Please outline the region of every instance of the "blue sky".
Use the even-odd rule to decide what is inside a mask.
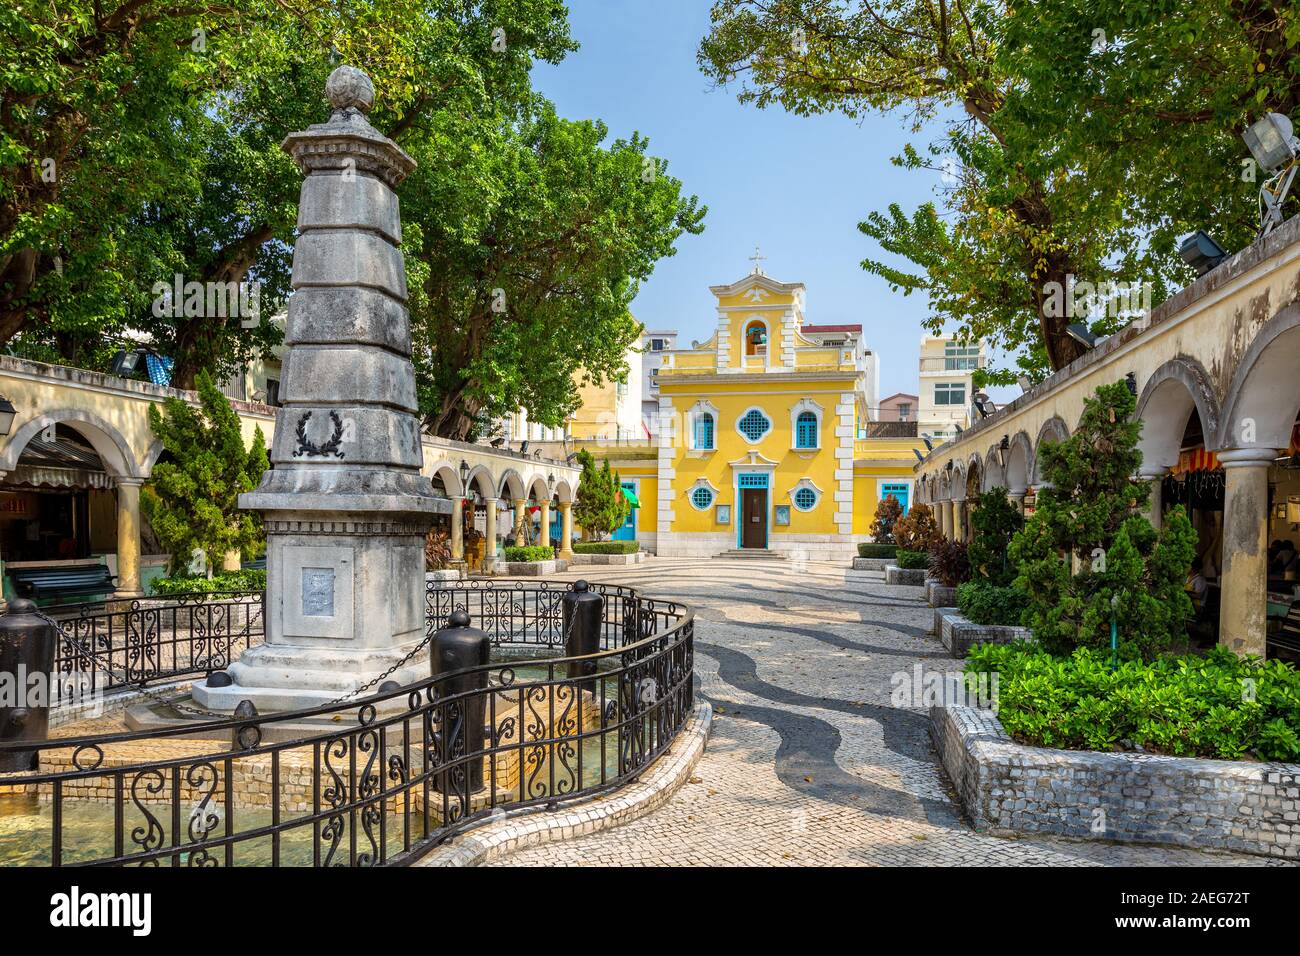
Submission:
[[[714,89],[694,62],[698,43],[708,30],[709,0],[568,0],[572,32],[582,47],[557,66],[542,64],[534,69],[534,83],[569,119],[603,119],[613,138],[629,136],[634,130],[650,138],[650,153],[669,159],[669,172],[709,207],[704,234],[679,238],[677,256],[661,261],[634,303],[634,314],[650,328],[678,328],[685,342],[710,335],[715,317],[708,285],[733,281],[749,271],[755,245],[761,245],[766,273],[781,281],[802,281],[807,285],[806,320],[814,324],[862,323],[868,346],[880,356],[880,395],[916,391],[920,322],[928,309],[924,297],[891,292],[884,281],[861,270],[861,259],[881,252],[856,226],[868,213],[898,201],[907,212],[933,197],[939,174],[899,169],[888,162],[909,138],[900,117],[871,116],[861,123],[838,116],[800,118],[773,107],[765,110],[739,105],[732,90]]]

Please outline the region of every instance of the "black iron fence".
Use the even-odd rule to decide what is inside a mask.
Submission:
[[[59,627],[60,637],[55,655],[53,695],[56,704],[68,697],[206,674],[226,668],[247,648],[264,638],[264,593],[249,591],[217,594],[205,593],[67,605],[43,610]]]
[[[0,864],[229,866],[236,865],[362,866],[407,863],[456,833],[491,817],[588,797],[635,779],[666,749],[687,720],[693,705],[693,614],[686,606],[648,598],[629,588],[593,584],[603,597],[602,650],[586,656],[504,661],[423,681],[346,704],[248,719],[213,719],[162,730],[0,745],[0,753],[36,750],[38,770],[0,776],[0,814],[28,817],[0,834]],[[569,585],[540,582],[508,586],[471,582],[429,587],[430,626],[440,626],[452,608],[465,608],[504,656],[509,646],[561,647],[561,600]]]

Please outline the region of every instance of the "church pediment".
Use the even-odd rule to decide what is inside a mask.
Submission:
[[[728,463],[731,468],[773,468],[779,463],[775,460],[768,458],[756,450],[750,450],[740,458]]]

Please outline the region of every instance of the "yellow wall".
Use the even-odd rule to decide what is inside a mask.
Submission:
[[[852,391],[853,379],[816,383],[816,388],[791,376],[767,375],[759,385],[751,381],[694,386],[690,383],[661,378],[661,394],[673,398],[673,415],[680,416],[678,430],[681,436],[674,451],[674,533],[737,533],[738,503],[734,488],[736,469],[730,464],[752,451],[776,463],[769,497],[771,505],[792,505],[791,492],[801,479],[809,479],[821,493],[816,507],[805,513],[791,506],[791,524],[783,527],[775,526],[773,513],[769,518],[769,536],[788,534],[835,534],[835,489],[836,407],[842,393]],[[820,448],[814,451],[794,450],[790,409],[806,396],[822,406]],[[706,399],[718,409],[714,452],[690,450],[686,412],[700,399]],[[713,507],[700,512],[690,503],[689,496],[699,478],[706,478],[718,493],[714,502],[733,505],[730,525],[717,524]],[[752,406],[758,406],[772,422],[772,428],[759,442],[751,444],[736,428],[736,421]]]
[[[618,474],[620,480],[636,481],[636,490],[640,505],[637,515],[637,533],[655,533],[657,529],[658,497],[657,464],[655,460],[633,463],[611,461],[611,466]]]

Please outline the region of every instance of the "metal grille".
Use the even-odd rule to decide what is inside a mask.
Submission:
[[[811,510],[817,503],[817,493],[810,488],[804,487],[796,491],[793,498],[794,503],[799,510],[804,511]]]
[[[702,510],[708,508],[713,500],[713,493],[710,489],[703,487],[697,487],[692,493],[692,501],[695,506]]]
[[[741,419],[738,424],[739,431],[751,442],[755,442],[761,439],[771,428],[771,421],[757,409],[751,409]]]

